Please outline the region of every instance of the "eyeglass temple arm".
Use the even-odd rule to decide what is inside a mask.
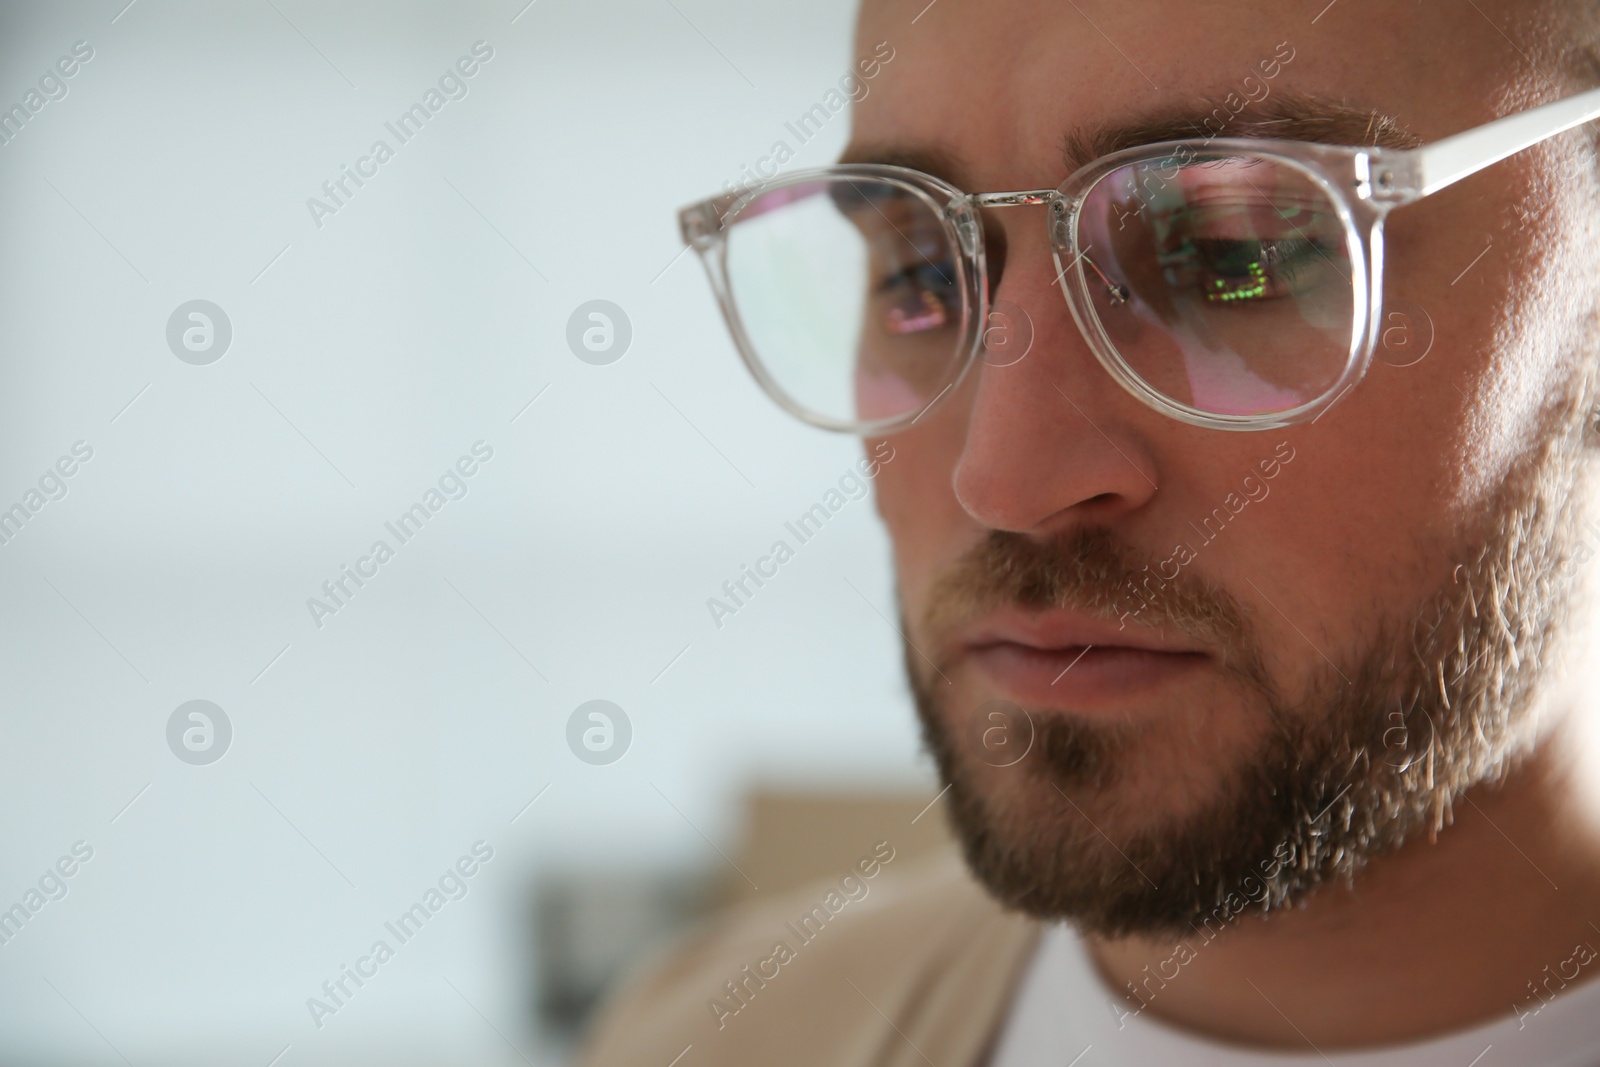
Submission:
[[[1414,150],[1410,154],[1417,168],[1415,185],[1417,196],[1427,196],[1510,156],[1577,126],[1600,117],[1600,88],[1501,119]]]

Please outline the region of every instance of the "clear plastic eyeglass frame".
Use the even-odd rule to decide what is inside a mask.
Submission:
[[[959,386],[979,356],[990,309],[981,209],[1044,205],[1057,276],[1072,315],[1098,361],[1128,392],[1155,410],[1191,425],[1222,430],[1265,430],[1311,420],[1333,405],[1366,374],[1381,331],[1383,276],[1383,224],[1390,211],[1434,193],[1516,153],[1600,116],[1600,88],[1506,117],[1419,148],[1392,149],[1248,138],[1172,141],[1131,148],[1091,161],[1054,189],[969,194],[936,177],[901,166],[849,164],[806,170],[684,207],[679,216],[683,238],[700,256],[741,358],[763,389],[783,408],[807,423],[827,429],[879,437],[902,429],[924,416]],[[1297,170],[1324,190],[1343,224],[1352,273],[1355,318],[1345,371],[1321,395],[1290,410],[1260,415],[1215,414],[1180,403],[1154,389],[1121,357],[1091,308],[1090,285],[1077,239],[1079,215],[1091,190],[1105,175],[1131,164],[1220,155],[1257,159]],[[941,220],[953,250],[962,298],[960,346],[966,351],[949,383],[919,410],[878,422],[846,422],[810,411],[790,397],[766,370],[743,325],[728,281],[726,233],[753,200],[775,190],[820,180],[865,177],[898,187],[924,202]]]

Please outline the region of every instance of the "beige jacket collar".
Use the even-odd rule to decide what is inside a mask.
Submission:
[[[958,856],[952,853],[881,877],[866,896],[843,907],[819,929],[794,925],[821,900],[827,886],[742,909],[698,932],[631,982],[601,1018],[579,1062],[581,1067],[734,1067],[979,1067],[987,1057],[1039,932],[1038,923],[1003,910],[974,882]]]

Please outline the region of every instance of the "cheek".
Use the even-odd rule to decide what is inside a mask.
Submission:
[[[1593,179],[1567,170],[1572,164],[1530,157],[1505,164],[1479,180],[1443,192],[1397,214],[1390,224],[1386,301],[1420,315],[1434,330],[1432,350],[1415,366],[1393,367],[1376,358],[1364,388],[1381,403],[1388,417],[1374,419],[1369,428],[1377,432],[1369,450],[1389,446],[1394,460],[1385,478],[1398,505],[1424,504],[1436,523],[1445,518],[1457,525],[1478,514],[1518,460],[1531,450],[1543,429],[1541,410],[1566,387],[1573,338],[1588,326],[1579,318],[1594,299],[1587,280],[1594,275],[1596,257],[1582,221],[1591,210],[1586,204],[1547,204],[1530,223],[1512,207],[1535,201],[1539,166],[1554,172],[1552,180],[1592,194]]]
[[[902,591],[910,596],[921,585],[920,574],[930,566],[930,557],[935,554],[939,536],[930,506],[938,496],[939,476],[937,465],[930,464],[926,455],[897,438],[895,442],[896,460],[880,471],[875,484],[876,503],[892,544],[897,574]]]
[[[1260,505],[1262,551],[1296,578],[1278,605],[1293,618],[1321,619],[1331,640],[1370,610],[1372,590],[1385,589],[1396,610],[1449,583],[1513,466],[1537,444],[1543,406],[1562,392],[1571,308],[1583,305],[1582,296],[1551,267],[1569,253],[1536,246],[1531,234],[1495,233],[1493,207],[1511,195],[1500,189],[1495,197],[1450,189],[1391,220],[1386,303],[1427,331],[1431,346],[1417,363],[1413,352],[1387,362],[1381,346],[1364,381],[1317,423],[1289,431],[1300,457],[1276,479],[1272,498]],[[1487,220],[1482,228],[1462,224],[1462,218]]]
[[[961,508],[952,490],[952,475],[960,447],[961,431],[948,410],[933,413],[927,423],[897,434],[888,441],[894,449],[894,459],[879,470],[874,487],[876,504],[891,542],[901,603],[911,620],[919,618],[926,588],[940,572],[982,536],[982,531]],[[868,442],[869,453],[875,442]]]
[[[1496,489],[1516,462],[1535,450],[1547,428],[1547,410],[1577,387],[1573,357],[1580,347],[1576,342],[1593,328],[1586,315],[1594,300],[1590,282],[1595,268],[1593,253],[1580,247],[1559,247],[1553,232],[1576,234],[1579,227],[1568,224],[1551,226],[1552,233],[1509,247],[1498,271],[1485,281],[1481,308],[1476,311],[1479,333],[1462,344],[1473,378],[1462,387],[1469,396],[1462,415],[1461,455],[1463,470],[1472,478],[1462,484],[1463,506],[1469,508]],[[1580,351],[1592,352],[1592,344],[1584,343]]]

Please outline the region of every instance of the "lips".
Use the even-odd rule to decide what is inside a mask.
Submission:
[[[1181,636],[1145,627],[1120,628],[1116,623],[1069,611],[1023,612],[1010,611],[989,615],[960,634],[960,650],[1008,697],[1025,706],[1086,712],[1130,710],[1133,704],[1192,677],[1213,663],[1206,651]]]

